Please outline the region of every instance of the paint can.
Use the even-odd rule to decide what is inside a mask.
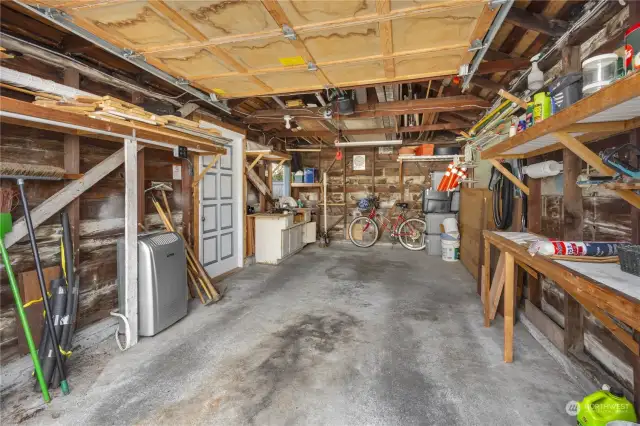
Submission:
[[[442,251],[442,259],[447,262],[455,262],[459,260],[459,254],[460,240],[451,240],[441,239]]]
[[[639,22],[629,28],[625,34],[625,53],[624,66],[627,74],[637,70],[640,70],[640,22]]]

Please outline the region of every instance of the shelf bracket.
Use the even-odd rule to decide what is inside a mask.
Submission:
[[[491,164],[516,186],[525,194],[529,196],[530,192],[529,188],[519,179],[505,168],[501,163],[494,159],[490,159]]]
[[[258,162],[262,159],[263,155],[264,154],[259,154],[252,163],[248,166],[247,171],[247,172],[251,171]]]

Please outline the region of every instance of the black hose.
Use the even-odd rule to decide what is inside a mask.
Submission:
[[[493,218],[497,229],[503,230],[507,229],[511,226],[514,200],[513,189],[513,183],[506,178],[494,167],[492,170],[491,183],[489,189],[493,191]],[[512,172],[512,168],[510,164],[506,163],[501,164],[510,172]]]
[[[51,383],[54,374],[54,370],[58,370],[57,365],[57,354],[59,354],[59,349],[56,347],[54,342],[59,342],[62,332],[62,320],[65,310],[67,290],[64,284],[64,279],[59,279],[60,283],[56,286],[56,290],[52,292],[52,296],[51,311],[56,339],[48,338],[45,345],[44,357],[42,367],[44,379],[47,384]]]
[[[44,360],[45,356],[45,351],[46,345],[49,339],[49,330],[45,323],[41,331],[41,336],[39,344],[38,354],[41,364]],[[50,281],[49,292],[50,294],[54,294],[61,283],[64,281],[60,279],[55,279]],[[47,296],[51,305],[51,297]]]
[[[66,273],[67,293],[64,315],[62,321],[62,332],[60,340],[60,344],[63,350],[66,351],[70,350],[71,332],[72,326],[71,322],[72,312],[74,309],[74,291],[75,277],[73,255],[73,245],[71,237],[71,232],[68,215],[66,211],[62,211],[60,215],[63,232],[63,249],[65,262],[63,266]],[[54,374],[51,387],[57,388],[60,381],[59,373],[56,371]],[[62,360],[66,363],[67,357]]]

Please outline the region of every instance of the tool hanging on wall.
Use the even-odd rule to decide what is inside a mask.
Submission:
[[[493,218],[497,229],[503,230],[508,229],[512,222],[512,215],[514,199],[513,190],[514,184],[493,166],[489,184],[489,188],[493,193]],[[512,167],[508,162],[501,165],[511,173]]]
[[[59,341],[56,336],[56,330],[51,308],[47,295],[47,291],[39,255],[35,233],[31,218],[24,187],[26,180],[61,180],[65,174],[63,169],[51,166],[38,166],[16,163],[0,163],[0,179],[15,179],[18,186],[20,197],[24,212],[24,218],[28,232],[30,243],[32,250],[45,311],[45,319],[46,325],[49,331],[49,337],[55,358],[56,364],[60,377],[60,385],[62,390],[65,395],[69,393],[69,389],[63,365],[62,356],[59,349],[60,348]]]

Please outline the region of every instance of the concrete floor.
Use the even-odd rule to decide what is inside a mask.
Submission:
[[[460,263],[450,263],[393,245],[361,249],[338,243],[325,250],[310,246],[278,267],[258,265],[247,268],[228,279],[229,292],[220,304],[204,307],[196,305],[187,317],[155,338],[143,338],[137,346],[121,354],[111,338],[77,357],[71,367],[71,396],[54,395],[55,399],[46,409],[28,385],[3,394],[3,424],[22,420],[29,424],[167,424],[382,425],[574,425],[576,420],[565,413],[566,402],[580,398],[581,392],[561,368],[519,323],[515,330],[515,362],[509,365],[502,362],[502,323],[499,318],[491,328],[483,328],[481,308],[474,281]]]

